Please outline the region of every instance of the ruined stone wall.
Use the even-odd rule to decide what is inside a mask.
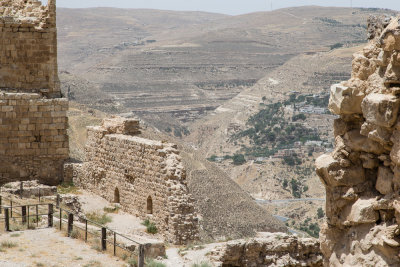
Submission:
[[[66,114],[68,107],[68,103],[66,99],[47,99],[42,97],[38,94],[18,93],[5,93],[0,92],[0,184],[17,180],[27,180],[36,179],[43,183],[50,184],[58,184],[62,179],[62,169],[64,160],[69,157],[67,129],[68,125]]]
[[[64,160],[69,157],[66,112],[68,108],[67,100],[59,98],[60,93],[57,70],[57,52],[56,11],[55,0],[49,0],[47,6],[42,6],[40,1],[32,0],[1,0],[0,5],[0,161],[0,184],[17,180],[27,180],[36,179],[43,183],[50,184],[56,184],[62,181]]]
[[[400,97],[400,18],[374,18],[369,19],[368,32],[370,42],[364,49],[354,55],[351,80],[332,86],[329,107],[331,111],[339,116],[334,123],[335,148],[332,153],[319,157],[316,162],[317,173],[326,187],[326,209],[327,221],[320,232],[321,249],[325,257],[325,266],[400,266],[400,195],[400,123],[399,119]]]
[[[318,240],[310,238],[301,238],[283,233],[268,233],[263,237],[255,238],[248,240],[237,240],[231,241],[216,248],[210,253],[210,257],[216,266],[245,267],[261,266],[278,267],[295,267],[299,266],[310,267],[323,267],[323,260]]]
[[[40,1],[30,0],[2,0],[0,3],[0,90],[26,92],[41,92],[51,97],[60,97],[60,91],[57,64],[57,46],[56,13],[55,0],[49,0],[48,6],[42,6]]]
[[[88,127],[88,137],[85,152],[86,159],[82,165],[77,164],[81,173],[74,179],[74,183],[103,197],[112,202],[119,202],[124,210],[143,219],[147,218],[154,222],[159,230],[171,242],[179,245],[198,238],[197,220],[195,216],[193,200],[188,192],[186,184],[186,174],[181,162],[178,150],[175,145],[146,139],[131,135],[137,131],[139,121],[131,120],[117,119],[113,120],[105,120],[102,126],[96,127]]]

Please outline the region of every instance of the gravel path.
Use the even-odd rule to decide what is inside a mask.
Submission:
[[[14,263],[1,260],[0,261],[0,266],[3,267],[25,267],[28,265],[22,264]]]

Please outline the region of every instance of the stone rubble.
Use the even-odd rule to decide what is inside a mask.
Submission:
[[[40,194],[41,197],[52,196],[57,194],[57,187],[55,186],[49,186],[41,184],[36,180],[31,180],[33,181],[27,181],[23,182],[23,187],[22,194],[23,198],[38,198]],[[21,183],[19,182],[9,182],[11,183],[4,184],[1,188],[1,193],[12,194],[18,196],[22,195],[21,194],[20,187]]]
[[[248,240],[238,240],[230,241],[214,249],[209,256],[212,261],[218,266],[247,267],[282,267],[286,266],[297,267],[322,267],[323,260],[318,240],[311,238],[301,238],[283,233],[268,233],[265,237],[255,238]]]
[[[321,248],[325,266],[400,266],[400,198],[399,194],[400,184],[400,122],[398,117],[400,105],[400,18],[370,17],[368,29],[369,44],[361,51],[354,55],[351,80],[332,86],[329,107],[332,113],[339,115],[334,124],[335,148],[332,153],[320,156],[316,161],[316,170],[326,189],[326,210],[327,222],[323,225],[320,235]]]

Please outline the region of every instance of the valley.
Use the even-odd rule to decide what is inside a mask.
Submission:
[[[324,198],[324,189],[314,171],[314,159],[332,148],[333,135],[330,130],[335,116],[329,113],[326,108],[330,85],[350,78],[352,54],[366,42],[366,19],[371,14],[395,13],[389,10],[309,7],[301,7],[235,16],[195,12],[183,12],[140,10],[96,9],[75,10],[59,9],[59,65],[62,90],[73,101],[96,113],[100,112],[139,117],[153,133],[189,149],[189,154],[184,153],[184,158],[195,152],[197,159],[212,161],[205,169],[215,174],[214,165],[255,198],[268,200],[298,198]],[[273,205],[264,205],[272,214],[292,218],[286,224],[293,224],[299,230],[303,224],[321,223],[316,211],[324,206],[323,202],[292,203],[283,209]],[[84,145],[71,143],[79,160]],[[281,142],[277,142],[277,137],[281,137]]]

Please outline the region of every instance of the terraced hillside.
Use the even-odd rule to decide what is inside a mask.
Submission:
[[[186,126],[234,97],[246,88],[253,86],[257,81],[295,56],[302,54],[311,54],[337,47],[357,44],[365,41],[365,23],[367,15],[372,12],[388,12],[384,11],[338,8],[302,7],[234,16],[196,12],[184,12],[145,10],[126,10],[105,8],[87,9],[60,9],[58,13],[60,70],[72,73],[67,79],[62,79],[64,87],[69,86],[71,91],[77,94],[82,90],[79,83],[72,80],[84,78],[90,82],[92,87],[102,92],[102,97],[97,99],[81,94],[77,101],[88,103],[98,108],[105,108],[111,112],[133,112],[148,120],[161,129],[168,130]]]
[[[235,195],[222,195],[219,187],[229,177],[254,198],[273,200],[289,198],[319,198],[318,202],[297,202],[284,206],[270,205],[266,207],[272,214],[289,217],[288,226],[317,234],[316,223],[321,222],[324,190],[313,170],[314,158],[332,147],[331,125],[334,117],[326,111],[326,102],[330,85],[349,78],[352,53],[358,50],[357,46],[366,42],[366,19],[371,14],[395,14],[389,10],[309,7],[300,7],[236,16],[227,16],[218,14],[139,10],[97,9],[74,10],[64,9],[59,10],[60,67],[63,90],[73,100],[92,108],[111,113],[121,113],[138,116],[145,121],[161,136],[169,135],[175,142],[182,144],[184,161],[195,171],[189,172],[189,184],[198,196],[198,204],[211,218],[222,214],[227,221],[235,219],[223,210],[207,208],[217,200],[200,197],[212,188],[222,198],[233,199]],[[214,232],[217,221],[205,221],[207,231]],[[210,183],[202,184],[203,177],[209,177]],[[241,228],[242,221],[237,221],[234,228]],[[234,209],[239,200],[232,205],[226,210]],[[211,181],[219,179],[221,183],[214,185]],[[253,218],[254,225],[264,225]],[[245,207],[241,206],[243,214],[247,212]],[[88,26],[79,27],[83,21]],[[210,165],[204,158],[215,163]],[[74,135],[79,139],[79,132]]]

